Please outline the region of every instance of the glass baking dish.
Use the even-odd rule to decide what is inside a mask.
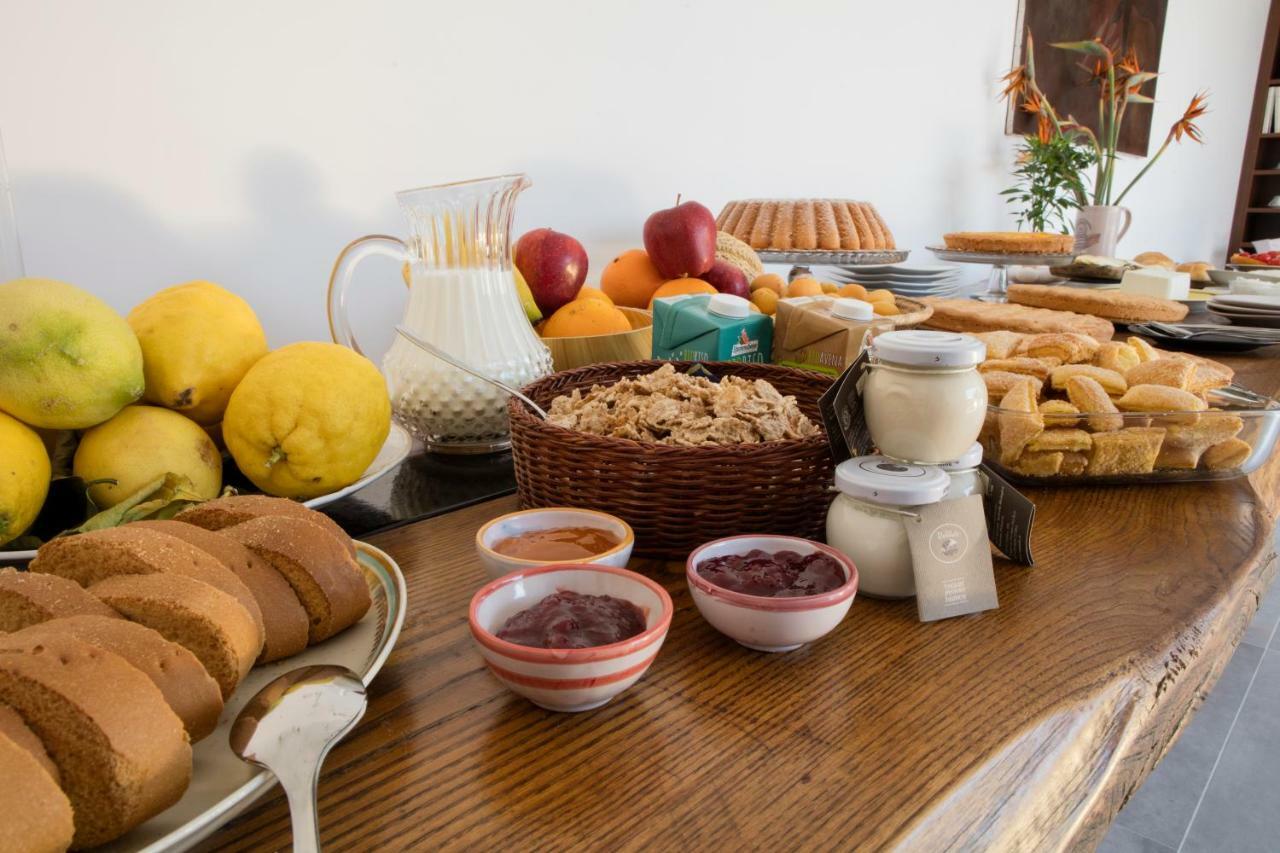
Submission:
[[[1135,484],[1221,480],[1249,475],[1269,458],[1280,435],[1280,402],[1233,384],[1207,393],[1208,412],[1125,412],[1100,416],[1106,420],[1089,422],[1090,415],[1043,415],[1044,429],[1038,432],[1037,415],[990,406],[980,439],[984,448],[984,462],[1013,483],[1033,486]],[[1008,452],[1024,446],[1015,459],[1002,458],[1002,439]],[[1024,437],[1035,436],[1024,445]],[[1061,461],[1052,456],[1061,452]]]

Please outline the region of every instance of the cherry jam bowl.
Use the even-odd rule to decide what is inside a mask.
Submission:
[[[586,711],[604,705],[636,683],[652,664],[665,640],[674,610],[671,598],[662,586],[639,574],[618,567],[590,564],[559,564],[526,569],[503,576],[480,589],[471,600],[468,619],[473,640],[490,671],[506,687],[545,709],[564,712]],[[550,649],[518,645],[499,638],[497,634],[510,617],[539,603],[547,595],[566,590],[586,595],[606,595],[629,601],[645,615],[645,629],[639,634],[617,643],[578,649]]]
[[[767,652],[788,652],[819,639],[835,629],[849,611],[857,590],[858,572],[851,559],[830,546],[802,538],[771,535],[749,535],[724,538],[704,544],[691,553],[686,563],[686,578],[693,601],[705,620],[722,633],[750,649]],[[756,549],[772,554],[789,551],[805,556],[820,552],[834,559],[844,573],[845,583],[824,593],[805,596],[771,597],[746,594],[716,585],[698,573],[697,567],[707,560],[730,555],[744,555]]]
[[[499,578],[509,573],[539,566],[576,563],[625,567],[631,556],[635,540],[632,528],[620,518],[600,511],[563,507],[518,510],[501,516],[488,522],[477,531],[475,542],[478,557],[491,578]],[[579,560],[538,561],[513,557],[493,551],[493,546],[504,539],[528,532],[564,527],[583,527],[601,530],[619,540],[619,544],[604,552]]]

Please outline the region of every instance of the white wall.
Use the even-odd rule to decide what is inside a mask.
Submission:
[[[0,0],[0,130],[5,138],[28,274],[57,277],[88,287],[124,311],[158,287],[198,277],[213,279],[247,296],[260,312],[273,343],[327,336],[322,296],[335,253],[360,233],[402,231],[391,193],[400,188],[522,169],[535,181],[522,200],[516,232],[546,224],[579,237],[591,253],[592,279],[615,252],[639,244],[644,216],[682,193],[715,209],[734,197],[830,195],[871,199],[916,257],[945,230],[1007,227],[1012,222],[997,191],[1008,185],[1009,152],[995,81],[1011,62],[1016,0],[710,2],[671,0],[625,2],[401,0],[379,3],[132,0],[114,3]],[[1121,251],[1161,250],[1181,259],[1223,259],[1267,3],[1263,0],[1170,0],[1155,126],[1158,137],[1197,88],[1212,90],[1212,110],[1201,123],[1208,145],[1174,148],[1129,198],[1136,222]],[[371,345],[385,342],[402,295],[389,267],[370,264],[363,281],[370,295],[356,320]]]

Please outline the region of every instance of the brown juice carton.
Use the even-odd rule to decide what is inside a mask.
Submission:
[[[775,320],[772,361],[777,364],[839,375],[855,360],[861,351],[868,331],[889,329],[891,324],[876,316],[871,303],[849,298],[805,297],[779,300]]]

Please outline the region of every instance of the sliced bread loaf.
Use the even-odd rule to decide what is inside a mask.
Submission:
[[[7,635],[0,638],[0,700],[12,706],[40,738],[59,771],[62,787],[72,805],[75,827],[73,846],[83,848],[110,841],[176,802],[188,786],[192,769],[191,748],[183,726],[152,682],[121,657],[68,636],[35,638]]]
[[[217,683],[225,700],[249,671],[261,650],[260,634],[248,612],[236,599],[216,588],[195,579],[171,573],[125,574],[105,578],[89,587],[90,592],[131,620],[143,624],[191,651]]]
[[[53,574],[72,580],[86,587],[105,578],[123,574],[174,573],[204,582],[234,597],[249,612],[261,635],[265,634],[262,613],[251,591],[236,575],[213,556],[182,540],[162,532],[135,525],[110,528],[54,539],[42,545],[29,567],[30,572]]]
[[[283,516],[268,516],[254,519],[226,528],[222,532],[243,544],[278,570],[291,585],[308,614],[310,625],[310,643],[319,642],[343,630],[361,619],[371,604],[368,587],[361,570],[347,551],[343,543],[324,529],[305,519]]]
[[[355,547],[351,539],[339,525],[326,515],[290,499],[258,495],[237,495],[215,499],[191,506],[178,514],[174,519],[212,530],[220,530],[258,517],[290,517],[308,520],[324,528],[340,540],[351,555],[355,556]]]
[[[59,853],[68,849],[73,840],[74,826],[71,803],[54,778],[28,750],[8,737],[0,728],[0,853]]]
[[[0,702],[0,735],[7,737],[19,746],[27,750],[55,781],[59,781],[59,774],[56,766],[50,758],[38,736],[29,728],[14,708]],[[126,622],[121,619],[115,621]]]
[[[19,571],[11,568],[0,569],[0,633],[16,631],[51,618],[82,614],[117,617],[117,613],[74,582],[60,577]]]
[[[291,586],[276,569],[235,540],[218,532],[207,530],[188,523],[170,520],[139,521],[131,526],[150,529],[179,538],[211,555],[236,574],[248,588],[259,605],[265,631],[265,641],[259,662],[268,662],[296,654],[306,648],[308,637],[308,617]]]
[[[182,721],[192,743],[206,737],[216,728],[223,706],[220,688],[196,657],[185,647],[166,639],[153,629],[125,619],[88,616],[76,616],[55,619],[24,629],[17,636],[39,639],[48,637],[69,636],[120,656],[149,678],[162,693],[167,703]]]

